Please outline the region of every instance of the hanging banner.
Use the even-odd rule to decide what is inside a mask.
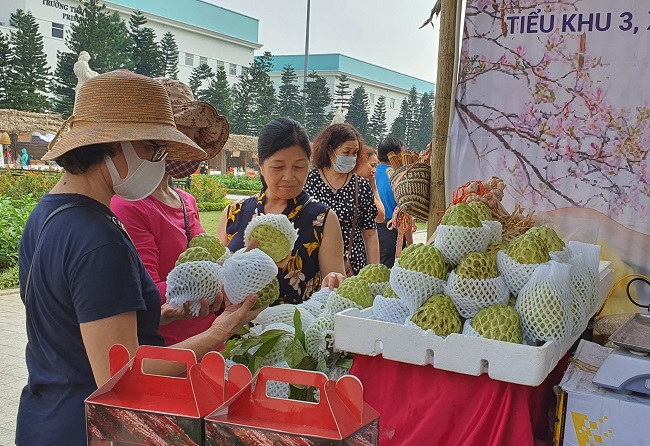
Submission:
[[[504,206],[511,211],[516,202],[550,220],[550,224],[567,237],[601,244],[605,253],[612,252],[638,272],[648,275],[650,271],[650,62],[650,6],[646,0],[467,0],[450,158],[449,185],[452,191],[471,180],[500,176],[507,185]]]

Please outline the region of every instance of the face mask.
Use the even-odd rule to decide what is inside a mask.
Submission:
[[[113,189],[116,194],[125,200],[130,201],[135,201],[143,199],[152,193],[160,183],[165,173],[165,163],[160,161],[153,162],[139,158],[135,150],[130,142],[120,142],[127,163],[128,169],[127,175],[123,180],[120,176],[110,156],[106,156],[105,161],[113,183]]]
[[[334,170],[339,173],[348,173],[354,169],[356,165],[356,160],[357,160],[356,156],[350,156],[336,155],[336,161],[333,165]]]

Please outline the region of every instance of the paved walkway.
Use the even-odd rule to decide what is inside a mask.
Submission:
[[[14,445],[15,423],[20,393],[27,380],[27,372],[24,357],[24,352],[27,339],[25,328],[25,319],[24,308],[17,290],[2,290],[0,294],[0,446],[7,446]]]

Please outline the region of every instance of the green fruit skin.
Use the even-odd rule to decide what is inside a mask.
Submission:
[[[206,248],[215,260],[220,258],[225,252],[225,248],[221,241],[214,236],[206,233],[201,233],[203,234],[198,234],[193,237],[188,246],[189,248],[198,247]]]
[[[476,213],[480,221],[489,221],[493,220],[492,212],[490,208],[484,203],[480,201],[477,201],[468,203],[468,204]]]
[[[549,252],[561,251],[565,248],[565,244],[562,240],[552,228],[545,226],[536,226],[529,229],[525,234],[531,234],[536,236],[540,238],[544,243],[546,247]]]
[[[437,336],[446,336],[452,333],[460,333],[462,326],[460,316],[450,297],[442,294],[438,294],[430,297],[415,313],[410,320],[424,330],[433,330]]]
[[[447,276],[448,269],[443,257],[439,250],[434,245],[424,245],[413,251],[404,259],[400,259],[399,266],[402,268],[417,271],[444,280]]]
[[[497,243],[488,245],[485,253],[496,262],[497,254],[500,250],[506,250],[509,243],[504,241]]]
[[[487,279],[496,278],[498,275],[497,263],[485,253],[473,252],[475,253],[470,253],[461,260],[456,270],[456,274],[467,279]]]
[[[510,242],[505,253],[518,263],[525,264],[541,264],[549,261],[550,257],[547,248],[541,239],[534,235],[525,233],[519,236]]]
[[[390,285],[388,285],[384,291],[383,290],[382,296],[386,298],[399,298]]]
[[[365,279],[359,276],[354,276],[345,279],[337,290],[337,294],[350,300],[358,304],[363,308],[370,308],[373,304],[374,298],[371,293],[368,284]]]
[[[440,224],[453,226],[474,227],[481,227],[482,224],[476,212],[468,205],[463,203],[459,203],[450,207],[445,213]]]
[[[183,263],[193,261],[210,261],[214,262],[216,260],[214,258],[207,249],[200,247],[193,247],[189,248],[182,253],[181,254],[175,264],[177,266]]]
[[[520,344],[522,341],[522,335],[519,317],[516,311],[512,306],[503,304],[489,306],[479,311],[472,319],[470,323],[472,328],[485,338]]]
[[[382,264],[370,264],[362,268],[358,275],[366,280],[367,283],[373,283],[388,282],[390,278],[390,269],[386,266]]]
[[[403,249],[403,250],[399,258],[400,265],[412,252],[413,252],[425,245],[422,243],[416,243],[410,245]]]
[[[254,228],[249,237],[258,240],[258,248],[268,255],[277,263],[288,257],[291,253],[292,246],[290,246],[289,241],[280,231],[268,225],[260,224]]]
[[[253,307],[254,310],[265,307],[269,306],[279,298],[280,291],[279,288],[279,282],[276,276],[272,281],[268,284],[260,291],[258,293],[258,298]]]

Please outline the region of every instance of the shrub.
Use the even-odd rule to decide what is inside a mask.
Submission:
[[[30,213],[38,202],[30,195],[19,197],[11,197],[0,195],[0,215],[2,215],[2,225],[0,225],[0,270],[16,265],[18,257],[18,251],[20,240],[25,224]]]
[[[230,204],[230,200],[221,200],[217,202],[205,202],[197,203],[198,211],[203,212],[222,211]]]
[[[30,194],[38,201],[42,196],[50,191],[58,181],[62,174],[57,172],[21,171],[11,173],[8,169],[0,172],[0,195],[12,197],[21,197]]]
[[[192,175],[191,180],[190,192],[195,198],[198,203],[210,202],[214,203],[222,201],[225,197],[226,193],[226,188],[221,185],[213,175]]]
[[[0,289],[15,288],[19,286],[18,267],[17,265],[13,266],[13,267],[6,269],[0,273]]]
[[[220,183],[225,187],[230,190],[249,191],[254,190],[256,193],[260,191],[262,187],[262,185],[259,175],[254,178],[250,178],[244,175],[236,176],[229,174],[221,175],[214,175]]]

